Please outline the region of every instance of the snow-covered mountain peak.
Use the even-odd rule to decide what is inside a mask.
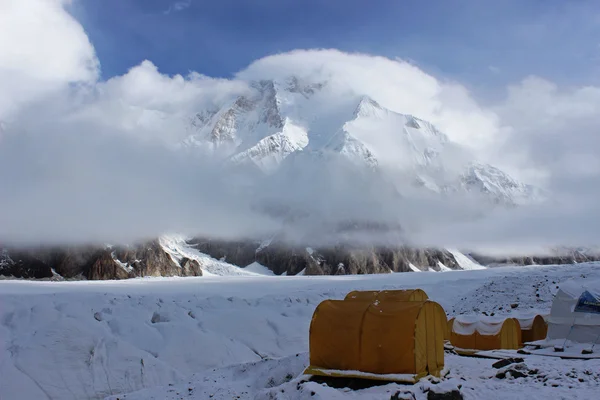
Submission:
[[[320,165],[332,165],[325,159],[348,161],[352,164],[372,169],[380,169],[382,174],[401,174],[404,182],[409,181],[427,190],[441,193],[476,192],[492,198],[494,202],[517,203],[531,194],[531,188],[516,181],[499,169],[479,162],[476,155],[452,141],[432,124],[415,116],[389,110],[369,96],[348,93],[344,97],[330,90],[328,81],[312,81],[293,76],[284,79],[255,81],[251,85],[253,92],[232,100],[219,109],[199,110],[190,123],[191,133],[184,143],[190,147],[208,150],[236,165],[249,165],[269,175],[280,169],[290,155],[294,155],[293,168],[299,169],[316,162]]]
[[[384,110],[375,100],[368,96],[362,96],[354,113],[354,118],[363,117],[380,117],[382,112],[383,114],[389,110]]]

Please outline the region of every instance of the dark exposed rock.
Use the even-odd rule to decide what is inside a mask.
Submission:
[[[52,267],[48,264],[33,255],[23,251],[10,252],[5,249],[0,255],[0,275],[11,276],[18,278],[34,278],[38,279],[45,278],[49,278],[53,276]]]
[[[229,241],[205,239],[196,238],[187,243],[201,252],[207,254],[216,259],[222,260],[235,265],[246,266],[256,261],[256,251],[260,244],[258,241]]]
[[[506,358],[508,359],[503,359],[498,361],[493,364],[492,363],[492,367],[497,369],[505,367],[511,364],[517,363],[521,363],[523,362],[523,358]]]
[[[496,378],[500,379],[504,379],[510,376],[511,377],[515,379],[522,378],[526,377],[527,375],[520,371],[511,369],[509,370],[499,372],[496,374]]]
[[[593,251],[585,251],[573,249],[561,249],[555,251],[553,255],[544,255],[520,256],[514,257],[510,256],[504,257],[495,257],[471,252],[470,256],[479,263],[486,266],[507,265],[554,265],[571,264],[596,261],[600,261],[600,253]]]
[[[188,258],[184,258],[180,260],[180,265],[182,269],[182,276],[202,276],[202,271],[199,262],[195,260],[192,260]]]
[[[157,312],[154,312],[151,319],[151,323],[155,324],[156,323],[165,322],[169,322],[170,320],[169,316],[166,314],[161,313]]]
[[[202,276],[202,271],[198,262],[185,258],[181,260],[181,265],[174,261],[169,254],[164,251],[157,240],[129,246],[103,247],[83,246],[79,247],[51,248],[31,248],[24,250],[4,249],[0,255],[0,275],[22,278],[55,278],[54,270],[58,276],[69,279],[80,277],[92,280],[122,279],[145,276]]]
[[[403,391],[398,391],[391,396],[389,400],[413,400],[416,398],[414,394],[414,393],[409,390],[405,390]]]
[[[144,243],[139,245],[119,248],[115,249],[115,254],[116,258],[132,267],[136,271],[135,276],[182,276],[181,267],[171,258],[169,254],[164,251],[157,240],[153,241]]]
[[[129,273],[116,262],[111,255],[111,251],[100,251],[98,256],[90,265],[86,275],[88,279],[95,280],[120,279],[125,279],[129,277]]]
[[[307,275],[367,274],[411,271],[410,263],[424,270],[430,269],[439,270],[439,262],[452,269],[460,269],[453,255],[445,250],[435,249],[419,249],[402,246],[396,248],[382,247],[363,247],[344,245],[312,249],[304,247],[290,245],[275,241],[261,248],[260,243],[253,241],[239,241],[231,242],[202,239],[194,239],[191,243],[200,251],[214,257],[242,267],[250,264],[255,261],[265,266],[278,275],[285,273],[290,276],[303,272]]]
[[[427,400],[463,400],[463,396],[460,391],[455,389],[455,390],[444,392],[437,392],[433,390],[428,391],[427,394]]]
[[[305,248],[293,247],[273,244],[255,253],[255,260],[268,268],[278,275],[285,273],[289,275],[294,275],[304,270],[306,275],[323,275],[324,273],[320,267],[318,261],[312,257]]]
[[[461,269],[452,253],[442,249],[401,246],[376,247],[345,244],[310,248],[286,243],[281,239],[262,244],[255,240],[226,241],[197,238],[187,243],[201,252],[234,265],[244,267],[256,261],[278,274],[296,275],[301,272],[307,275],[340,275],[400,272],[411,272],[415,267],[421,270],[440,270],[440,264],[451,269]],[[163,249],[158,240],[126,246],[101,247],[97,246],[55,247],[20,249],[5,249],[0,252],[0,275],[29,279],[122,279],[145,276],[202,276],[202,270],[198,261],[186,258],[176,261]],[[382,227],[368,227],[373,229]]]
[[[527,377],[530,371],[526,364],[521,362],[519,363],[514,363],[504,367],[500,368],[496,374],[496,378],[501,379],[509,378],[510,377],[515,379]]]

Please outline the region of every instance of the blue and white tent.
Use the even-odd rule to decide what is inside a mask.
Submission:
[[[588,343],[592,344],[600,341],[600,280],[570,280],[560,285],[559,289],[554,299],[548,321],[548,340],[561,339],[565,339],[577,343]]]

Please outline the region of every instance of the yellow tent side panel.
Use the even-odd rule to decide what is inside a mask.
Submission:
[[[476,349],[476,331],[472,334],[466,335],[455,332],[454,329],[450,332],[450,341],[452,345],[458,348],[465,349]]]
[[[541,315],[536,315],[530,328],[528,329],[521,329],[522,339],[523,343],[531,342],[545,339],[547,335],[548,328],[548,324]]]
[[[500,330],[494,334],[482,333],[473,328],[473,333],[469,334],[460,334],[455,331],[453,322],[450,337],[451,344],[460,349],[486,350],[507,349],[519,349],[521,345],[521,332],[519,322],[513,318],[508,318],[502,322]],[[470,324],[461,322],[464,327]],[[477,324],[477,322],[472,322],[472,324]]]
[[[445,312],[439,304],[429,301],[421,302],[401,301],[371,303],[367,302],[326,300],[317,307],[311,321],[310,336],[310,366],[305,373],[332,376],[351,376],[353,371],[361,372],[355,377],[378,376],[384,380],[396,380],[417,379],[428,374],[439,376],[444,364],[443,340],[445,319]]]

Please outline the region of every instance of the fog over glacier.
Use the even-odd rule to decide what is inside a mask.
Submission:
[[[194,71],[184,76],[163,74],[150,60],[132,67],[126,75],[100,80],[102,60],[98,60],[83,27],[65,11],[66,0],[23,0],[0,7],[0,164],[0,241],[24,244],[134,241],[172,232],[230,238],[264,237],[283,230],[290,239],[301,240],[349,220],[368,221],[404,227],[402,232],[364,234],[354,239],[383,244],[404,239],[422,245],[491,249],[536,249],[558,245],[594,245],[600,241],[598,198],[600,165],[597,150],[600,146],[600,86],[562,88],[534,74],[506,88],[506,95],[496,102],[476,98],[464,84],[433,76],[407,61],[364,54],[350,54],[331,49],[300,50],[259,59],[229,79],[215,79]],[[409,114],[434,125],[459,151],[444,149],[443,165],[448,171],[473,159],[497,167],[518,181],[535,186],[548,195],[545,203],[493,210],[476,196],[453,195],[440,197],[411,191],[406,172],[393,163],[407,159],[398,156],[393,129],[377,125],[377,165],[388,173],[383,175],[356,164],[352,158],[286,160],[284,172],[264,174],[249,168],[234,168],[216,153],[189,143],[195,132],[192,122],[196,113],[225,109],[241,96],[257,96],[256,81],[288,82],[292,76],[305,86],[319,85],[318,93],[305,102],[296,100],[284,113],[291,121],[289,126],[307,130],[313,144],[350,120],[363,97],[371,100],[387,113]],[[299,217],[283,226],[276,211],[283,205]],[[26,14],[29,24],[16,23]],[[338,240],[335,236],[324,235],[323,240]],[[295,94],[288,99],[304,99]]]

